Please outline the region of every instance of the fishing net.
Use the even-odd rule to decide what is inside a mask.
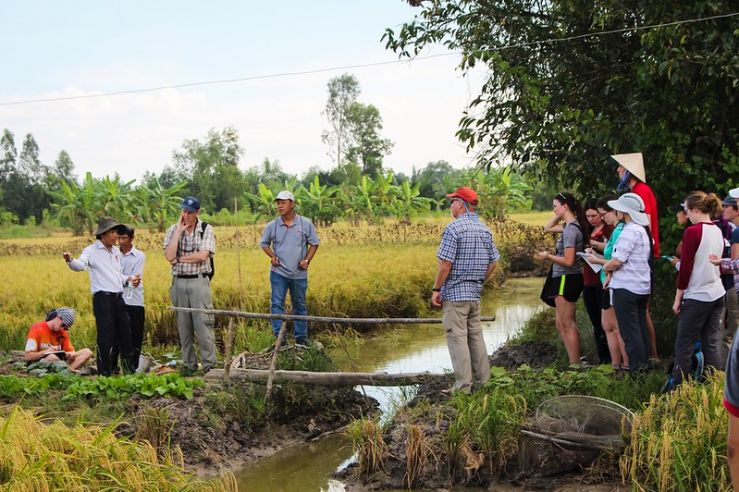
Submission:
[[[626,408],[612,401],[595,397],[575,395],[555,397],[542,402],[537,409],[533,418],[529,420],[521,431],[524,437],[521,441],[520,454],[532,473],[544,475],[552,475],[588,466],[604,451],[620,453],[625,446],[623,436],[630,432],[633,413]]]

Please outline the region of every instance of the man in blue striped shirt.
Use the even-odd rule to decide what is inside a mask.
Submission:
[[[446,196],[452,200],[450,211],[455,220],[445,228],[437,254],[439,261],[438,272],[433,287],[432,304],[443,308],[443,322],[456,382],[450,391],[470,392],[473,385],[480,386],[490,378],[490,367],[480,320],[480,301],[483,285],[495,268],[499,255],[490,231],[474,211],[479,201],[476,192],[469,187],[462,187]]]

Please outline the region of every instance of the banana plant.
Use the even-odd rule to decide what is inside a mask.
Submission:
[[[52,197],[52,209],[56,211],[61,223],[71,227],[75,236],[82,236],[86,230],[91,235],[97,219],[95,212],[96,193],[94,180],[91,173],[87,172],[80,186],[73,181],[60,180],[60,190],[49,192]]]

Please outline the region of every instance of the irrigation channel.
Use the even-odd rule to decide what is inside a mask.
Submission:
[[[331,478],[332,473],[341,469],[352,462],[351,443],[342,434],[333,434],[318,441],[293,447],[257,462],[236,473],[240,490],[252,492],[311,491],[344,491],[343,484]],[[385,371],[391,373],[422,372],[442,373],[452,369],[441,325],[411,325],[391,328],[385,327],[378,328],[362,338],[358,359],[349,360],[346,354],[339,351],[331,354],[343,371]],[[538,278],[512,279],[483,299],[483,314],[496,315],[496,321],[483,324],[486,343],[490,354],[519,330],[525,321],[543,306],[539,298],[542,280]],[[413,388],[364,386],[365,393],[379,401],[383,418],[392,418],[394,408],[401,404],[404,398],[412,395]]]

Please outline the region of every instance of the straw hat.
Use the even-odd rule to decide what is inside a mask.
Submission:
[[[625,193],[616,200],[611,200],[607,202],[608,206],[614,210],[629,214],[633,222],[637,224],[645,227],[650,225],[649,216],[644,211],[644,202],[636,193]]]
[[[622,154],[612,155],[611,157],[615,160],[635,177],[646,184],[646,177],[642,153],[631,153],[629,154]]]

